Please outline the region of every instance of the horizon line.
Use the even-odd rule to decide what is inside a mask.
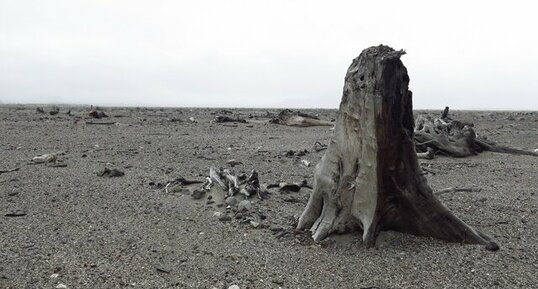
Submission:
[[[218,109],[299,109],[313,109],[334,110],[338,110],[338,107],[304,107],[290,106],[286,107],[278,106],[270,106],[266,107],[248,106],[189,106],[167,105],[155,106],[157,105],[131,104],[112,104],[96,103],[92,104],[82,103],[52,102],[41,103],[37,102],[26,102],[22,103],[16,102],[0,102],[0,106],[29,105],[35,105],[50,106],[54,105],[61,106],[74,106],[78,107],[85,106],[95,106],[113,108],[135,108],[139,107],[150,108],[174,108],[197,109],[209,108]],[[468,111],[510,111],[533,112],[538,111],[538,110],[528,109],[500,108],[461,108],[448,106],[451,110]],[[422,107],[413,107],[413,110],[443,110],[446,105],[438,108]]]

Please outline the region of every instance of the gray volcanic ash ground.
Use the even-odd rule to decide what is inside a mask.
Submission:
[[[469,158],[438,157],[420,162],[434,191],[449,187],[477,187],[480,192],[459,192],[440,195],[440,200],[464,221],[496,239],[502,248],[496,252],[488,252],[481,246],[457,244],[392,232],[382,232],[375,248],[369,249],[364,246],[358,233],[335,235],[318,244],[311,241],[308,234],[293,230],[296,216],[302,212],[312,190],[302,187],[299,192],[281,192],[273,188],[268,199],[250,198],[251,208],[238,214],[226,208],[222,192],[215,188],[201,199],[192,199],[187,188],[169,187],[168,194],[163,186],[179,177],[203,182],[211,167],[230,167],[225,163],[232,158],[242,163],[232,168],[237,174],[258,170],[260,183],[299,182],[305,180],[312,185],[314,167],[324,153],[313,150],[315,141],[328,144],[332,131],[330,127],[291,127],[267,123],[267,110],[276,114],[277,110],[253,109],[231,110],[238,116],[247,119],[248,123],[212,123],[216,109],[104,108],[110,117],[94,121],[115,122],[111,125],[86,125],[88,108],[72,107],[72,116],[66,115],[67,107],[61,107],[58,115],[37,114],[34,106],[0,106],[0,170],[5,172],[0,174],[0,288],[227,288],[233,284],[242,288],[538,288],[538,158],[486,152]],[[501,144],[531,150],[538,148],[538,112],[450,111],[453,118],[475,123],[476,131]],[[33,156],[56,152],[62,165],[29,164]],[[98,176],[98,172],[106,167],[124,171],[124,176],[111,178]],[[336,110],[307,110],[328,121],[336,116]],[[312,162],[306,167],[302,160]]]

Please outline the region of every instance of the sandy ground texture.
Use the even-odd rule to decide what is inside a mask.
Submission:
[[[283,192],[273,189],[268,199],[262,201],[253,196],[248,212],[234,213],[223,201],[224,192],[217,189],[197,200],[189,196],[189,188],[169,187],[168,194],[162,186],[179,177],[203,181],[208,174],[210,166],[227,167],[226,162],[232,158],[243,163],[233,167],[236,173],[258,170],[261,183],[313,181],[313,170],[323,153],[312,150],[316,141],[327,144],[333,131],[328,127],[297,128],[267,123],[267,110],[232,110],[236,115],[248,119],[248,123],[211,123],[218,109],[183,109],[105,108],[109,118],[94,121],[114,122],[111,126],[86,124],[88,107],[73,107],[71,117],[62,106],[58,115],[36,113],[35,106],[1,106],[0,111],[0,171],[15,171],[0,173],[0,288],[227,288],[233,285],[243,288],[538,288],[538,158],[490,153],[459,159],[439,156],[433,160],[421,160],[431,187],[436,190],[452,186],[480,188],[480,192],[459,192],[440,195],[441,201],[463,220],[497,240],[502,248],[496,252],[488,252],[481,246],[457,244],[392,232],[382,232],[375,248],[367,249],[357,233],[333,236],[318,244],[312,242],[308,234],[293,230],[295,219],[303,210],[311,190],[303,187],[299,192]],[[474,122],[478,132],[501,144],[527,149],[538,149],[538,112],[472,112],[450,111],[454,118]],[[29,164],[33,156],[57,152],[59,163]],[[121,169],[126,175],[110,178],[96,175],[104,167]],[[336,116],[335,110],[311,111],[327,121]],[[313,163],[308,167],[303,164],[303,158]]]

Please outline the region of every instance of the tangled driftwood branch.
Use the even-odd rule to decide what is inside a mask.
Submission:
[[[496,144],[483,138],[477,137],[473,124],[453,119],[449,117],[449,107],[446,107],[442,113],[440,118],[433,118],[428,115],[420,115],[415,119],[414,138],[415,144],[419,153],[419,157],[426,158],[428,155],[420,153],[430,150],[443,153],[455,157],[465,157],[477,154],[484,151],[489,151],[509,154],[538,156],[537,152],[528,151],[519,149],[496,145]]]

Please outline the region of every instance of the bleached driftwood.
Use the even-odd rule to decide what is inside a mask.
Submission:
[[[419,151],[424,151],[428,149],[432,149],[454,157],[465,157],[475,155],[483,151],[488,151],[518,155],[523,155],[538,156],[538,153],[504,146],[497,145],[493,142],[487,140],[476,135],[473,124],[455,120],[449,117],[449,107],[446,107],[439,118],[433,118],[427,115],[419,115],[415,121],[414,140]]]
[[[286,109],[280,112],[277,117],[271,119],[270,122],[276,124],[291,126],[305,127],[316,126],[333,126],[335,123],[323,120],[321,120],[315,116],[297,111]]]

